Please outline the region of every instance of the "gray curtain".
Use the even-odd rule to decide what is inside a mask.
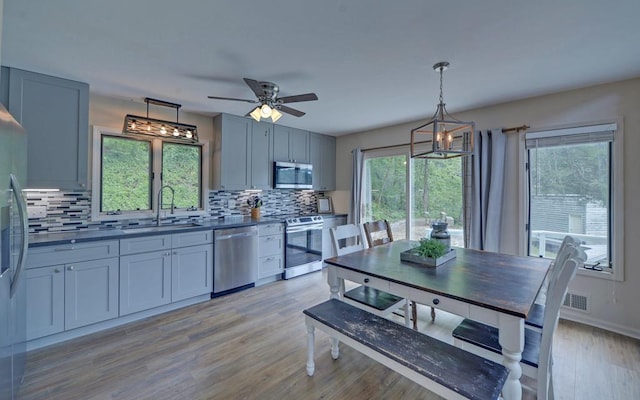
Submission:
[[[361,203],[363,160],[363,151],[359,148],[352,150],[352,171],[351,194],[350,206],[348,216],[348,223],[351,223],[359,225],[361,221]]]
[[[474,154],[463,159],[465,244],[469,248],[492,251],[500,251],[502,208],[504,188],[504,169],[506,153],[506,137],[501,128],[488,131],[476,131]]]

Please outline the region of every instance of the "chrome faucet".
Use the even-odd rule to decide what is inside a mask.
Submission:
[[[168,185],[164,185],[166,186],[162,186],[158,193],[157,212],[157,226],[160,226],[160,214],[162,207],[162,194],[164,189],[166,188],[170,190],[172,195],[171,200],[171,214],[174,214],[175,206],[174,201],[175,193],[174,189],[170,186]]]

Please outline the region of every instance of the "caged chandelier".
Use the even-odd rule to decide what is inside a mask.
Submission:
[[[473,151],[473,139],[475,127],[475,122],[466,122],[460,121],[451,116],[447,111],[443,99],[443,73],[449,66],[449,62],[439,62],[434,65],[433,69],[440,73],[440,96],[436,111],[432,118],[425,124],[411,130],[411,158],[430,158],[443,159],[470,155]]]
[[[151,136],[168,138],[195,143],[198,142],[197,126],[184,124],[178,122],[178,112],[182,105],[146,97],[145,102],[147,105],[147,117],[142,117],[129,114],[125,116],[123,131],[124,134],[138,134]],[[176,122],[162,120],[149,118],[149,104],[152,104],[176,109]]]

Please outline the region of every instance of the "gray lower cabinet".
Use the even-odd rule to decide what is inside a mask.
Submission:
[[[274,276],[284,272],[284,225],[280,223],[268,224],[258,225],[259,235],[259,258],[258,279],[262,279]]]
[[[213,231],[196,231],[169,235],[156,235],[120,240],[121,253],[120,262],[120,315],[126,315],[194,297],[212,292],[213,278]]]
[[[35,339],[64,331],[64,295],[64,265],[53,266],[29,269],[25,269],[25,279],[27,295],[27,340]]]
[[[99,241],[80,244],[69,244],[42,247],[30,249],[25,272],[25,280],[27,295],[27,340],[34,339],[118,317],[118,241]]]
[[[75,263],[65,266],[64,278],[65,282],[65,329],[67,330],[118,317],[118,290],[119,262],[118,258],[109,258]]]
[[[120,316],[125,315],[171,303],[171,250],[162,250],[150,252],[120,256],[120,278],[119,282]]]
[[[88,188],[89,84],[73,81],[14,68],[2,67],[2,98],[7,109],[29,134],[28,149],[27,188],[53,188],[79,190]]]
[[[205,244],[203,245],[193,246],[174,249],[172,252],[172,301],[178,301],[213,292],[212,291],[213,279],[212,275],[213,271],[213,251],[212,244]]]
[[[313,166],[313,189],[321,191],[328,191],[335,190],[336,182],[336,141],[335,137],[314,133],[310,133],[310,159]]]

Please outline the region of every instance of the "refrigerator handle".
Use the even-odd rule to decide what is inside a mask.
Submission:
[[[19,282],[19,278],[26,262],[26,254],[27,254],[29,238],[28,233],[28,221],[26,201],[23,194],[22,189],[18,181],[17,177],[10,173],[11,188],[16,199],[16,201],[22,234],[22,241],[15,274],[11,283],[10,292],[10,297],[13,297],[17,289]]]

